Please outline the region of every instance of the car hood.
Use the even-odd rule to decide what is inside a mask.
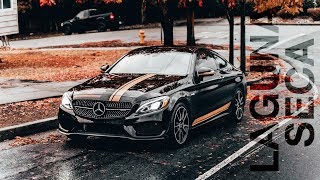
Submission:
[[[180,76],[165,75],[147,74],[102,74],[79,85],[71,89],[74,93],[73,94],[73,99],[92,99],[106,101],[114,101],[137,102],[156,97],[160,96],[171,91],[184,84],[186,77]]]
[[[73,17],[72,19],[65,21],[61,24],[64,24],[73,23],[75,20]]]

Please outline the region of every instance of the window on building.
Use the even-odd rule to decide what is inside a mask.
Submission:
[[[0,9],[6,9],[11,8],[11,0],[0,0]]]

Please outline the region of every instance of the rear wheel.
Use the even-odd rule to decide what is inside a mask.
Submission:
[[[105,23],[99,23],[98,30],[98,32],[105,32],[107,29],[107,27]]]
[[[245,96],[243,92],[240,88],[237,89],[231,104],[231,109],[230,118],[237,122],[240,122],[242,119],[244,115],[244,114]]]
[[[169,142],[172,147],[178,147],[182,145],[187,141],[189,133],[190,127],[190,116],[186,106],[182,103],[180,103],[175,106],[175,107],[170,119],[171,119],[170,123],[169,134]]]

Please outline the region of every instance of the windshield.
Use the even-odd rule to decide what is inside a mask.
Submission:
[[[84,19],[85,17],[85,11],[82,11],[80,12],[75,16],[80,19]]]
[[[137,74],[147,74],[149,73],[154,74],[169,75],[173,75],[184,76],[188,74],[189,66],[191,62],[191,53],[181,52],[162,52],[160,53],[150,53],[146,54],[144,53],[127,55],[112,68],[109,73],[114,74],[120,73]]]

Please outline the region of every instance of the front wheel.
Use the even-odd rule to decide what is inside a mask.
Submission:
[[[168,133],[169,135],[169,140],[168,138],[169,144],[173,147],[178,147],[182,145],[187,141],[189,133],[190,127],[190,116],[186,106],[182,103],[180,103],[176,105],[171,116],[170,121],[170,125]]]
[[[240,89],[237,89],[233,99],[231,103],[231,109],[230,118],[237,122],[240,122],[243,118],[244,114],[245,98],[244,92]]]
[[[63,28],[63,33],[66,35],[71,35],[72,33],[71,26],[69,25],[65,25]]]
[[[100,23],[98,27],[98,32],[105,32],[107,29],[107,27],[105,23]]]

